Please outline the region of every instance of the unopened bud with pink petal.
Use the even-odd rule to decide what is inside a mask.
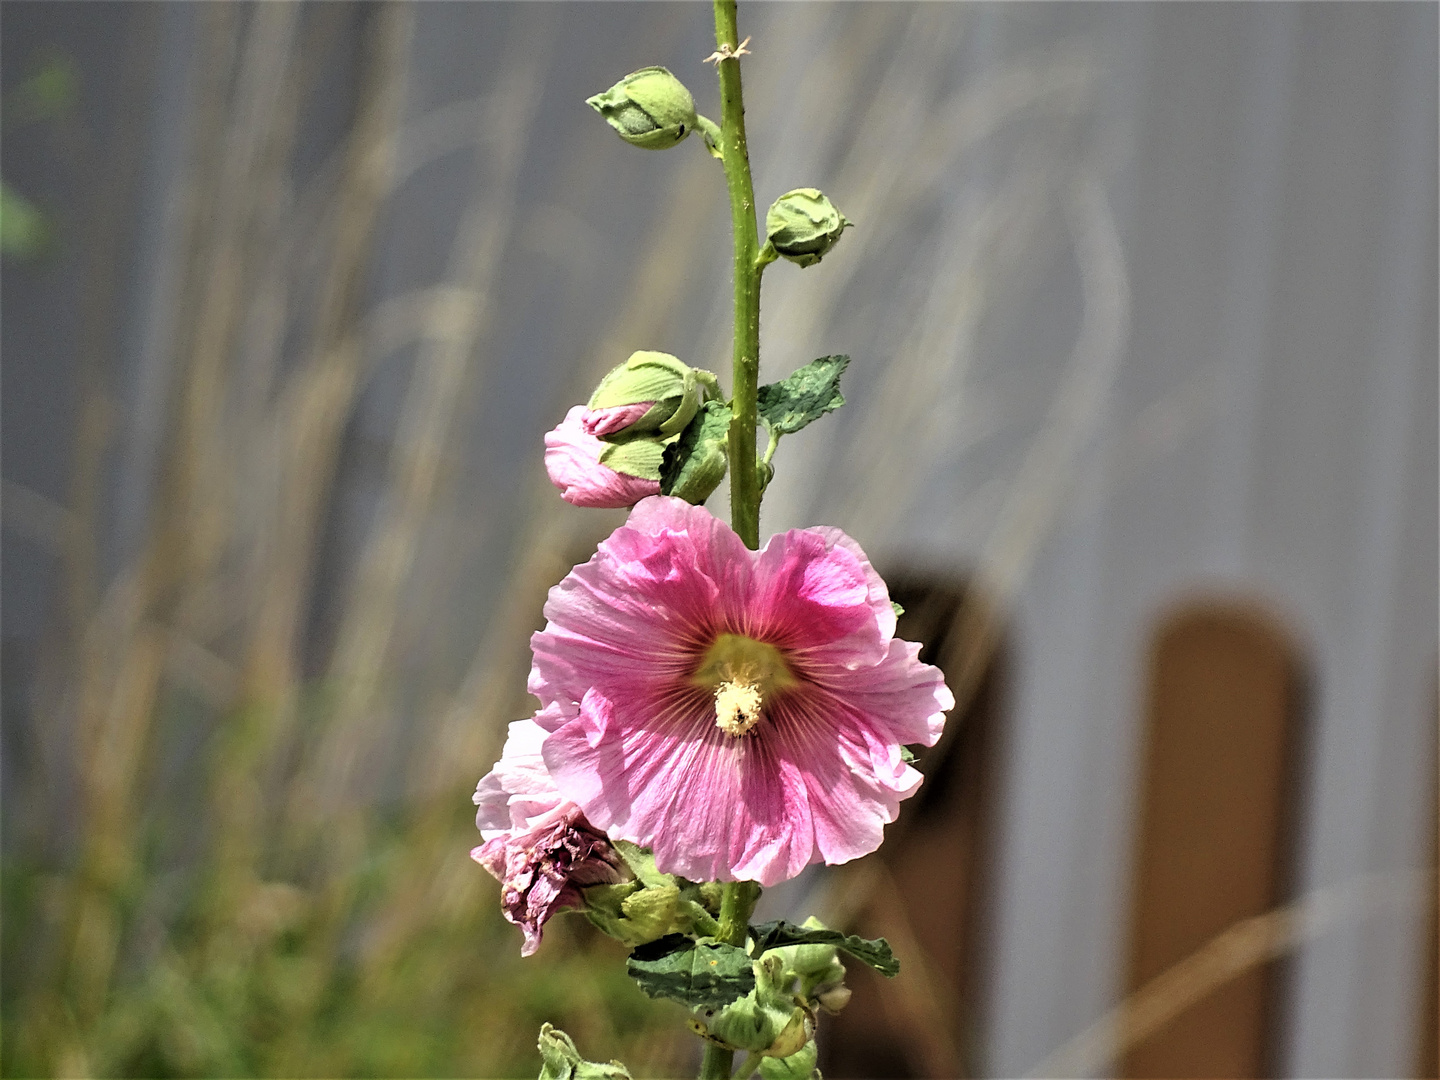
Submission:
[[[620,440],[642,435],[669,438],[683,431],[707,396],[718,396],[718,386],[712,373],[694,369],[668,353],[641,350],[636,352],[606,375],[590,398],[583,422],[586,433],[612,440]]]
[[[545,436],[545,466],[551,482],[561,490],[562,498],[576,506],[595,508],[627,508],[646,497],[660,493],[659,465],[663,456],[663,446],[656,441],[653,447],[630,447],[622,452],[620,446],[607,443],[583,428],[584,405],[570,408],[563,422]]]

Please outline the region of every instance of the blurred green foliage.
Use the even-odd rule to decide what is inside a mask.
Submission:
[[[42,251],[49,234],[49,228],[42,214],[31,202],[13,190],[9,184],[0,182],[0,252],[22,258],[30,258]]]
[[[236,858],[238,835],[225,828],[223,813],[195,819],[139,819],[123,841],[134,855],[129,870],[106,883],[91,859],[69,873],[18,861],[4,866],[3,1073],[8,1076],[533,1076],[538,1068],[536,1034],[545,1020],[563,1027],[592,1055],[624,1058],[639,1076],[687,1072],[694,1041],[683,1026],[683,1009],[647,1000],[625,974],[623,949],[574,916],[552,920],[538,956],[520,959],[521,934],[498,914],[498,884],[467,858],[476,839],[466,791],[447,805],[365,815],[340,825],[356,858],[324,873],[325,856],[290,860],[290,873],[261,880],[257,864],[276,860],[273,847],[253,861]],[[178,864],[172,861],[177,839],[194,853]],[[231,738],[223,752],[243,754]],[[235,761],[218,760],[217,775]]]
[[[30,73],[0,100],[0,122],[9,127],[37,122],[65,121],[73,117],[79,100],[80,80],[78,66],[71,57],[47,51],[30,63]],[[50,221],[34,203],[22,195],[8,182],[0,181],[0,253],[22,259],[31,259],[42,253],[50,241],[53,231]]]

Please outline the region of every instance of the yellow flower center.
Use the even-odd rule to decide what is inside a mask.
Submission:
[[[774,691],[794,684],[798,681],[779,650],[769,644],[740,635],[725,634],[719,636],[705,654],[692,677],[693,683],[714,692],[717,726],[728,735],[738,737],[751,731],[761,720],[765,699]]]
[[[715,692],[716,725],[727,734],[736,737],[748,732],[758,724],[761,715],[762,699],[757,687],[742,680],[722,682]]]

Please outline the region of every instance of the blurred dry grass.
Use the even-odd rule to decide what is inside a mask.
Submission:
[[[96,593],[103,423],[80,424],[75,509],[58,520],[70,597],[68,634],[53,652],[38,715],[76,743],[51,747],[81,787],[75,863],[16,860],[6,867],[5,1071],[9,1075],[508,1075],[529,1070],[537,1025],[546,1018],[652,1072],[673,1073],[690,1046],[671,1036],[684,1029],[628,986],[612,943],[559,923],[544,959],[520,965],[515,934],[496,912],[491,881],[466,858],[474,837],[467,795],[509,718],[524,713],[525,643],[546,589],[566,568],[574,526],[531,516],[537,536],[490,626],[474,668],[449,707],[415,718],[408,796],[397,809],[363,796],[377,759],[394,749],[385,660],[459,396],[504,243],[537,68],[520,62],[500,79],[503,125],[473,107],[446,115],[449,139],[488,139],[506,175],[476,178],[444,285],[365,313],[365,289],[378,216],[396,181],[397,142],[435,136],[436,123],[403,132],[399,121],[414,8],[391,4],[369,12],[356,112],[341,149],[297,195],[291,192],[293,160],[310,70],[303,62],[338,25],[329,14],[286,4],[204,9],[196,129],[203,139],[190,161],[177,240],[186,292],[170,330],[179,382],[164,429],[156,496],[140,553]],[[327,668],[317,680],[300,670],[319,537],[333,492],[343,433],[364,382],[366,357],[419,339],[422,352],[404,404],[381,514],[368,535]],[[163,764],[176,742],[204,741],[203,775],[177,778],[204,810],[179,800]],[[109,406],[103,380],[89,379],[81,415],[103,415]],[[287,334],[305,341],[298,361],[282,355]]]

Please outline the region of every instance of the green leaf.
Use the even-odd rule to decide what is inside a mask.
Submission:
[[[627,971],[649,997],[672,999],[693,1008],[720,1009],[754,989],[755,978],[750,957],[740,948],[722,943],[693,940],[681,934],[672,934],[636,949],[627,961]]]
[[[906,764],[912,764],[916,759],[916,754],[909,746],[900,745],[900,754],[902,761]]]
[[[845,354],[819,358],[797,370],[781,382],[760,387],[758,391],[758,410],[760,418],[774,436],[794,433],[823,415],[844,405],[845,401],[839,390],[839,380],[850,359]]]
[[[667,446],[660,470],[661,494],[678,496],[695,505],[702,504],[723,479],[727,465],[728,432],[731,419],[731,408],[721,401],[708,401],[697,413],[677,439]]]
[[[896,617],[903,615],[905,610],[902,605],[892,600],[891,603],[892,609]]]
[[[799,944],[816,944],[831,945],[874,968],[888,978],[898,974],[900,966],[886,939],[864,939],[854,935],[846,935],[834,930],[805,928],[783,920],[751,926],[750,933],[755,943],[751,954],[757,957],[772,949]]]

